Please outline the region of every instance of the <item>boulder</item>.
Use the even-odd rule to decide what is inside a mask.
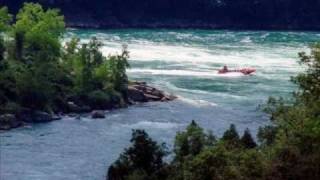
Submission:
[[[72,112],[76,112],[80,111],[80,107],[73,102],[72,103],[71,101],[67,103],[68,109],[68,110]]]
[[[169,95],[164,92],[153,87],[149,86],[144,82],[134,82],[130,84],[128,88],[128,94],[129,100],[133,101],[134,102],[139,102],[158,101],[170,101],[176,99],[176,97],[171,95]]]
[[[132,101],[139,102],[146,102],[147,100],[147,98],[146,98],[144,93],[142,93],[144,92],[132,86],[129,86],[128,89],[128,98],[132,100]]]
[[[52,118],[52,120],[61,120],[62,119],[60,115],[53,115]]]
[[[92,111],[91,116],[93,119],[101,119],[105,118],[105,114],[104,111],[96,110],[94,111]]]
[[[90,106],[85,105],[80,107],[81,111],[81,113],[87,113],[91,111],[92,109],[91,110]]]
[[[162,98],[158,96],[156,96],[149,94],[145,94],[145,98],[146,97],[148,101],[160,101]]]
[[[91,108],[88,106],[80,106],[71,101],[67,103],[68,109],[70,112],[79,113],[86,113],[91,111]]]
[[[32,113],[33,114],[31,109],[27,108],[23,108],[20,112],[16,113],[17,120],[18,118],[19,120],[24,122],[31,123],[33,122],[33,117]]]
[[[12,128],[16,128],[22,125],[22,122],[17,119],[15,115],[11,114],[2,114],[4,115],[0,115],[0,130],[8,130]]]
[[[36,123],[40,123],[53,121],[54,119],[52,115],[46,112],[40,111],[35,111],[33,114],[33,122]]]
[[[166,101],[171,101],[177,98],[176,96],[172,95],[166,95],[161,99],[164,99]]]
[[[164,92],[156,89],[154,89],[150,94],[154,96],[157,96],[161,98],[165,96]]]

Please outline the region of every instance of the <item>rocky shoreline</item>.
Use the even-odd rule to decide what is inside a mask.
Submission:
[[[64,114],[63,113],[57,114],[51,114],[46,112],[40,111],[34,111],[30,109],[22,109],[19,113],[15,114],[11,113],[0,114],[0,130],[9,130],[15,128],[17,128],[29,123],[41,123],[50,122],[56,120],[60,120]],[[125,105],[119,106],[115,106],[111,109],[121,108],[140,103],[160,101],[162,102],[171,101],[177,98],[176,96],[167,93],[151,86],[150,86],[145,82],[131,82],[128,86],[128,101]],[[108,110],[106,109],[101,110],[93,109],[88,106],[83,105],[81,106],[71,101],[68,104],[69,114],[75,116],[79,116],[84,113],[90,113],[92,118],[96,119],[97,118],[105,118],[104,110]]]

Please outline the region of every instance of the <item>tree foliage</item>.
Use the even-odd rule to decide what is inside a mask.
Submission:
[[[8,9],[7,7],[1,7],[0,10],[0,32],[3,32],[9,28],[11,20],[12,20],[12,15],[9,14]]]
[[[252,137],[249,129],[246,129],[243,136],[242,136],[240,140],[242,144],[243,147],[245,148],[252,149],[250,148],[255,148],[257,145],[254,140],[253,137]]]
[[[97,38],[93,37],[89,43],[81,43],[80,39],[74,38],[64,46],[62,46],[62,37],[65,31],[65,26],[64,17],[60,15],[60,11],[55,9],[45,9],[40,4],[32,3],[25,3],[15,17],[15,22],[10,24],[12,17],[8,13],[7,7],[0,9],[0,51],[0,110],[5,111],[7,104],[15,103],[24,108],[35,110],[41,110],[49,112],[67,112],[71,109],[67,107],[70,101],[80,106],[84,105],[88,105],[92,108],[105,109],[113,108],[125,100],[128,81],[126,74],[126,70],[129,66],[127,59],[129,52],[125,48],[121,54],[105,57],[101,51],[102,43]]]
[[[114,164],[109,167],[107,179],[112,180],[137,179],[151,180],[152,179],[159,179],[160,180],[162,175],[161,171],[165,166],[165,162],[164,164],[163,158],[167,153],[166,148],[164,144],[159,145],[149,137],[149,135],[143,130],[133,130],[132,137],[130,141],[133,144],[127,149],[125,149],[125,152],[121,154],[119,158]]]
[[[210,138],[198,124],[194,121],[192,121],[188,127],[187,126],[186,131],[180,132],[177,133],[175,140],[174,152],[175,152],[177,160],[183,162],[184,158],[194,157],[195,156],[201,152],[207,145],[211,145],[214,144],[214,139],[216,138]]]

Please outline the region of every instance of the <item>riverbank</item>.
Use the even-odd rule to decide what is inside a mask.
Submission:
[[[148,85],[146,82],[141,82],[135,81],[129,83],[128,90],[128,102],[120,105],[118,104],[112,104],[105,106],[110,108],[98,109],[94,109],[87,105],[80,105],[72,101],[68,101],[68,114],[71,116],[80,116],[85,113],[90,113],[93,119],[101,118],[105,118],[104,110],[109,110],[128,107],[128,106],[140,103],[154,102],[159,101],[164,102],[171,101],[177,98],[176,96],[167,93],[163,91]],[[66,112],[51,113],[24,108],[18,112],[14,113],[7,113],[0,115],[0,130],[8,130],[20,127],[29,123],[42,123],[49,122],[62,119],[61,118]]]

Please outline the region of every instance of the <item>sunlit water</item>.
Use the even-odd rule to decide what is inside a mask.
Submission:
[[[265,103],[269,96],[289,96],[296,86],[289,82],[290,76],[294,76],[303,69],[297,64],[297,52],[308,50],[308,45],[320,39],[320,33],[314,32],[265,32],[182,30],[178,31],[170,30],[112,30],[104,31],[82,30],[69,30],[66,36],[66,40],[75,35],[79,36],[84,42],[94,35],[104,42],[103,52],[107,55],[118,52],[121,48],[121,44],[127,44],[131,53],[130,63],[132,67],[128,72],[131,79],[144,81],[179,96],[179,99],[168,103],[150,103],[132,106],[126,109],[121,109],[106,113],[106,119],[95,120],[85,117],[78,119],[67,117],[62,120],[44,124],[32,125],[1,133],[1,141],[0,180],[100,180],[105,178],[107,167],[117,158],[119,154],[129,143],[131,129],[145,129],[152,137],[160,142],[166,142],[171,149],[175,133],[183,128],[193,119],[207,130],[211,130],[219,137],[231,123],[236,124],[240,133],[248,127],[254,135],[259,127],[269,123],[267,115],[261,112],[259,105]],[[246,76],[236,73],[224,75],[218,75],[217,70],[226,64],[231,68],[252,67],[257,69],[257,73],[251,76]]]

